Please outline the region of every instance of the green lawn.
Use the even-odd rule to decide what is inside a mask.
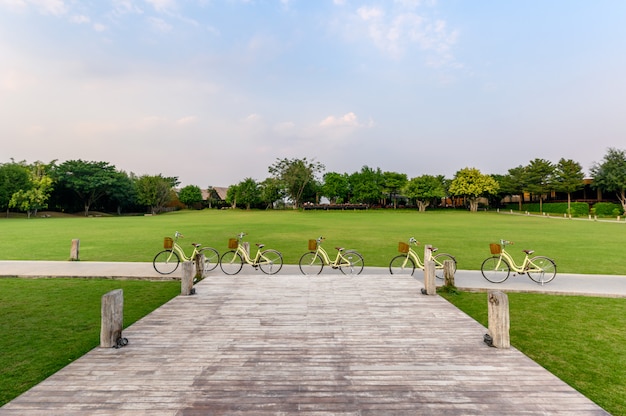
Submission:
[[[112,290],[121,288],[124,292],[124,326],[128,326],[168,301],[180,293],[180,283],[174,281],[160,282],[90,279],[10,279],[0,279],[0,376],[0,406],[99,345],[101,310],[101,296]]]
[[[626,263],[616,260],[626,258],[626,222],[612,223],[499,214],[490,212],[436,211],[423,213],[402,210],[338,211],[270,211],[206,210],[202,211],[182,211],[158,216],[136,217],[0,219],[3,232],[1,260],[68,260],[72,238],[80,239],[80,258],[84,261],[150,261],[162,247],[163,238],[178,230],[187,237],[181,243],[190,252],[189,242],[199,242],[216,248],[221,253],[227,250],[227,240],[242,231],[247,232],[250,243],[261,242],[282,252],[286,263],[295,264],[307,248],[307,240],[323,235],[330,253],[335,246],[355,248],[364,255],[366,266],[385,266],[396,253],[397,243],[413,236],[424,244],[430,244],[456,256],[459,269],[478,270],[484,258],[490,256],[488,244],[503,238],[516,242],[510,252],[522,259],[521,249],[532,249],[555,260],[560,272],[591,274],[626,274]]]
[[[369,211],[331,212],[206,210],[180,212],[150,217],[0,219],[3,235],[0,260],[68,260],[72,238],[81,239],[80,258],[84,261],[150,261],[161,248],[163,238],[177,230],[184,233],[183,247],[190,247],[187,243],[200,242],[224,252],[229,238],[242,231],[249,232],[249,242],[262,242],[283,252],[286,263],[295,263],[307,249],[307,240],[322,235],[327,238],[327,248],[342,246],[358,249],[365,256],[366,266],[385,266],[396,253],[397,242],[414,236],[424,244],[431,244],[456,256],[461,269],[478,269],[483,259],[489,256],[488,244],[503,238],[517,242],[510,251],[521,256],[520,250],[528,248],[555,259],[559,272],[617,274],[626,275],[626,224],[542,218],[480,212],[438,211],[423,213],[412,211]],[[149,282],[49,279],[0,279],[0,405],[98,345],[100,296],[110,290],[122,287],[125,292],[125,325],[129,324],[178,294],[181,286],[176,282]],[[626,335],[626,299],[589,298],[527,294],[510,294],[511,314],[511,336],[513,345],[615,415],[626,415]],[[485,325],[487,310],[486,294],[463,293],[458,295],[445,295],[450,301]]]
[[[510,329],[511,344],[516,348],[614,415],[626,415],[626,299],[545,295],[539,294],[508,293],[511,328]],[[441,293],[445,298],[482,324],[488,327],[487,293],[467,293],[453,294]]]

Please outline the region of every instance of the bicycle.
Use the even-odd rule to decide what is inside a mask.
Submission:
[[[202,244],[196,243],[191,243],[193,247],[193,253],[188,257],[186,256],[183,249],[177,242],[179,238],[185,238],[180,232],[176,231],[173,239],[170,237],[164,237],[164,250],[158,253],[153,260],[153,266],[156,271],[161,274],[166,275],[173,273],[178,267],[181,260],[186,261],[194,261],[200,255],[204,255],[203,275],[208,272],[216,268],[219,261],[219,254],[217,250],[211,247],[206,247],[200,248]]]
[[[308,247],[310,251],[301,256],[299,263],[300,271],[305,275],[319,275],[322,271],[325,265],[332,267],[334,269],[339,269],[344,275],[357,275],[361,273],[364,267],[364,261],[362,255],[354,250],[346,250],[341,247],[336,247],[337,253],[335,260],[331,262],[330,257],[321,244],[326,239],[320,236],[317,240],[309,240]]]
[[[490,282],[495,283],[502,283],[509,277],[511,270],[515,273],[520,274],[527,274],[530,279],[542,285],[548,283],[553,280],[556,275],[556,263],[551,259],[544,256],[529,257],[535,252],[532,250],[523,250],[525,257],[521,265],[517,265],[511,255],[505,249],[506,245],[512,245],[512,242],[505,240],[500,240],[500,244],[494,243],[490,244],[490,249],[493,256],[484,260],[481,267],[481,271],[484,278]]]
[[[411,246],[416,246],[420,244],[414,237],[410,237],[408,244],[400,241],[398,247],[398,251],[403,254],[398,255],[391,260],[389,264],[389,270],[391,274],[403,274],[412,276],[416,268],[424,269],[424,262],[422,262],[417,253]],[[453,261],[454,267],[454,272],[456,272],[457,264],[455,257],[447,253],[441,253],[436,255],[432,255],[439,249],[432,247],[430,248],[431,258],[435,264],[435,276],[440,279],[444,279],[444,264],[447,259]]]
[[[229,239],[228,248],[231,250],[223,254],[220,260],[220,267],[225,274],[234,275],[240,272],[243,266],[244,262],[253,266],[255,269],[260,268],[263,273],[270,275],[278,273],[282,267],[283,263],[282,254],[276,250],[272,249],[263,250],[264,244],[256,243],[257,249],[256,255],[252,258],[244,247],[243,238],[248,233],[240,233],[237,237]]]

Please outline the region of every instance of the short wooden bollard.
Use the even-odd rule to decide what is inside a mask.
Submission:
[[[490,338],[491,346],[498,348],[510,348],[510,337],[509,332],[510,328],[509,307],[508,296],[504,293],[500,291],[488,291],[488,334]]]
[[[109,292],[102,296],[101,305],[101,320],[100,343],[100,347],[105,348],[109,348],[118,346],[118,342],[122,339],[123,317],[123,289],[118,289]]]
[[[201,280],[205,277],[204,275],[204,271],[205,255],[203,254],[197,254],[195,260],[195,279],[197,280]]]
[[[70,254],[70,261],[79,261],[79,254],[80,240],[78,239],[73,239],[72,242]]]
[[[430,295],[436,295],[435,269],[435,265],[434,260],[430,259],[424,262],[424,285],[423,294]]]
[[[195,271],[194,262],[190,261],[187,261],[182,264],[181,290],[181,295],[186,296],[194,294],[193,284],[194,282]]]
[[[455,269],[455,264],[453,260],[445,260],[443,265],[444,267],[443,272],[444,270],[444,285],[447,287],[455,287],[455,281],[454,277]]]

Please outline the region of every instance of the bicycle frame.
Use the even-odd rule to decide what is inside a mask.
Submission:
[[[199,252],[196,245],[192,244],[194,248],[190,257],[187,257],[184,251],[181,246],[177,243],[177,239],[183,235],[177,232],[176,232],[175,236],[176,240],[174,240],[173,245],[171,250],[172,252],[176,252],[183,261],[190,261],[194,259]],[[171,258],[171,253],[169,259],[168,260],[168,262]]]
[[[317,245],[316,254],[320,255],[326,266],[330,266],[333,268],[337,268],[341,265],[342,266],[349,266],[350,262],[343,256],[342,250],[338,250],[335,260],[331,262],[330,257],[324,248],[323,248],[319,242]]]
[[[243,244],[238,244],[237,251],[237,252],[241,254],[246,264],[253,265],[257,265],[259,264],[259,260],[262,258],[261,247],[257,246],[257,250],[256,254],[253,259],[248,252],[248,251],[243,248]],[[269,261],[266,258],[265,261]]]
[[[528,252],[526,255],[521,265],[518,265],[510,254],[503,248],[500,254],[500,262],[503,258],[509,265],[515,273],[524,273],[527,269],[530,263]],[[499,267],[499,263],[496,265]]]

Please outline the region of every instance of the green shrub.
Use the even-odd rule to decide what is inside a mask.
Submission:
[[[544,213],[555,214],[568,214],[568,204],[564,202],[562,203],[544,203],[541,208],[539,203],[530,203],[522,205],[522,210],[530,212],[540,212],[542,207]],[[580,202],[571,202],[571,216],[585,216],[589,215],[589,204]],[[515,204],[507,204],[507,209],[519,210],[519,205]]]
[[[595,215],[603,217],[615,217],[623,214],[623,210],[620,204],[605,202],[599,202],[594,204],[593,208],[595,211]]]

